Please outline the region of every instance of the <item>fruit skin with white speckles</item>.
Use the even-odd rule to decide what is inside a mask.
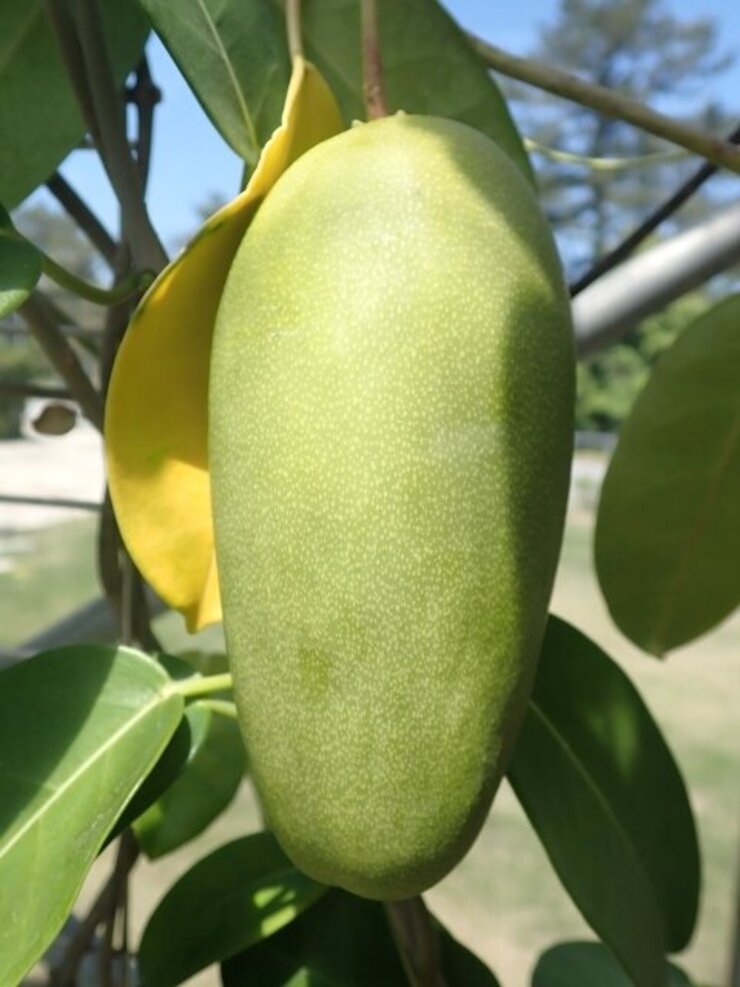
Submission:
[[[255,780],[272,829],[297,866],[319,880],[371,898],[396,899],[419,893],[443,877],[464,855],[481,827],[515,741],[536,666],[561,540],[571,454],[574,357],[568,299],[549,230],[528,183],[488,139],[460,123],[402,114],[356,127],[312,149],[287,171],[261,207],[235,259],[219,309],[211,373],[210,446],[218,566],[237,703]]]

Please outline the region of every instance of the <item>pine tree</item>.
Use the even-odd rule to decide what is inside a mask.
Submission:
[[[706,18],[681,19],[670,13],[664,0],[562,0],[556,20],[543,26],[535,57],[673,114],[685,115],[720,134],[729,127],[720,107],[701,97],[706,82],[730,65],[720,49],[716,22]],[[568,268],[576,274],[611,247],[696,166],[696,159],[671,160],[664,164],[618,171],[591,171],[578,164],[551,161],[538,155],[537,164],[543,198],[561,240]],[[620,121],[607,119],[585,108],[518,86],[511,90],[522,131],[543,145],[592,158],[636,157],[668,149],[668,145]],[[707,198],[701,195],[675,222],[696,218],[706,206]]]

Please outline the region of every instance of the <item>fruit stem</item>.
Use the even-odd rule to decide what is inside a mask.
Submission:
[[[377,119],[388,115],[378,29],[377,0],[361,0],[361,23],[363,70],[363,94],[368,120]]]
[[[439,945],[437,928],[427,909],[421,896],[408,899],[385,903],[387,915],[406,975],[412,987],[446,987],[439,961]]]
[[[301,28],[301,0],[287,0],[286,5],[286,23],[288,46],[290,55],[292,60],[303,57],[303,50]]]

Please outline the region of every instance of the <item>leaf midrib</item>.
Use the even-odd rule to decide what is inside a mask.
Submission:
[[[0,63],[0,77],[5,74],[10,64],[11,64],[19,50],[27,39],[34,27],[38,18],[42,13],[41,3],[39,1],[36,5],[31,7],[29,16],[21,25],[16,37],[6,51],[6,56]]]
[[[218,52],[223,62],[229,81],[232,85],[248,136],[255,151],[259,146],[255,126],[246,103],[227,51],[222,41],[221,37],[206,5],[205,0],[196,0],[196,4],[201,11],[203,17],[214,41]]]
[[[114,733],[107,740],[96,752],[93,758],[84,762],[56,789],[51,797],[43,802],[27,821],[11,838],[8,842],[0,846],[0,862],[9,854],[22,837],[26,835],[50,810],[88,770],[92,769],[100,760],[106,757],[118,740],[135,727],[152,711],[158,706],[163,704],[171,697],[164,691],[158,690],[147,704],[131,719],[127,721]]]
[[[657,893],[650,873],[645,867],[636,845],[616,814],[612,810],[607,797],[587,769],[575,750],[559,730],[556,725],[532,697],[529,705],[531,709],[564,752],[569,761],[573,764],[579,775],[585,780],[586,786],[604,812],[608,820],[612,822],[623,842],[631,853],[638,868],[644,877],[648,888],[652,891],[654,898],[654,904],[659,918],[661,917],[660,898]]]

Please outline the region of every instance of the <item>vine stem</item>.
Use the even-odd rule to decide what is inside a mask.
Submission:
[[[489,67],[505,75],[592,109],[606,116],[622,120],[658,137],[685,148],[718,165],[740,175],[740,149],[727,141],[659,113],[615,90],[593,83],[538,61],[513,55],[469,33],[468,41]]]
[[[109,289],[101,288],[79,277],[60,265],[37,246],[31,244],[41,260],[43,273],[58,285],[85,299],[102,306],[116,305],[147,289],[154,280],[154,272],[132,272]],[[0,239],[9,239],[23,243],[30,242],[13,228],[0,228]]]
[[[362,63],[363,67],[363,94],[368,120],[377,119],[387,116],[388,112],[379,39],[377,5],[376,0],[361,0]]]
[[[540,154],[554,161],[583,167],[598,172],[620,172],[647,168],[658,166],[688,157],[692,153],[683,148],[673,148],[668,150],[627,157],[595,157],[582,155],[545,145],[531,138],[524,137],[523,141],[527,151]]]
[[[79,296],[101,306],[115,305],[127,300],[139,294],[148,288],[154,279],[154,274],[150,272],[132,272],[109,289],[101,288],[78,277],[61,266],[40,250],[44,273],[57,284]]]

